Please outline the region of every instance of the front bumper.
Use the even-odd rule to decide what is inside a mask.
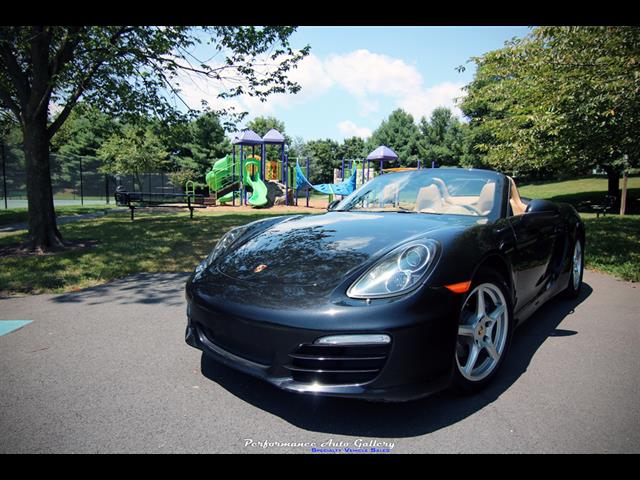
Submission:
[[[300,310],[295,308],[279,309],[230,303],[203,293],[189,281],[187,285],[188,319],[185,342],[216,360],[234,369],[261,379],[285,390],[298,393],[358,398],[381,401],[405,401],[420,398],[448,387],[453,364],[460,297],[443,289],[428,289],[406,301],[356,307],[329,305]],[[392,338],[388,345],[326,346],[314,344],[317,339],[326,335],[384,333]]]

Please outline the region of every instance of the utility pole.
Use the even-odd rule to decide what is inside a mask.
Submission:
[[[84,205],[83,198],[83,175],[82,160],[82,156],[79,157],[80,161],[80,191],[81,201],[81,205]]]
[[[5,145],[3,141],[2,143],[0,143],[1,148],[2,164],[3,187],[5,210],[8,209],[7,193],[6,180],[6,164]]]
[[[625,215],[627,194],[627,184],[628,176],[626,168],[623,172],[623,178],[622,193],[621,198],[620,215],[623,216]]]

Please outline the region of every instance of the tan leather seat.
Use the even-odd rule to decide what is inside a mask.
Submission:
[[[523,203],[520,196],[513,178],[508,176],[510,184],[510,205],[514,216],[515,215],[521,215],[525,213],[527,205]]]
[[[441,212],[443,208],[443,200],[437,186],[433,184],[428,186],[421,188],[418,193],[416,201],[416,211],[424,211]]]
[[[478,210],[481,215],[487,215],[492,209],[494,204],[495,188],[495,183],[491,182],[484,185],[480,193],[478,200],[474,206]]]

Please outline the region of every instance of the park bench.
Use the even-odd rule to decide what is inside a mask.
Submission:
[[[611,211],[615,204],[617,197],[609,195],[605,195],[603,203],[599,204],[591,204],[591,209],[596,212],[596,218],[598,218],[601,213],[604,217],[607,212]]]
[[[190,218],[193,218],[194,209],[199,208],[206,208],[204,202],[205,196],[201,194],[187,193],[189,194],[169,193],[133,192],[129,192],[118,187],[115,193],[115,200],[117,205],[126,206],[130,209],[131,215],[131,220],[134,220],[134,211],[138,208],[188,208],[190,212]]]

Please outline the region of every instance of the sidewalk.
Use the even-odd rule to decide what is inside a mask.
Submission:
[[[63,216],[58,216],[56,220],[58,225],[87,219],[96,218],[103,216],[108,212],[105,211],[99,211],[101,212]],[[19,223],[0,226],[0,233],[10,232],[29,229],[27,221],[22,223]],[[126,209],[118,209],[115,208],[108,211],[114,213],[129,211]]]

